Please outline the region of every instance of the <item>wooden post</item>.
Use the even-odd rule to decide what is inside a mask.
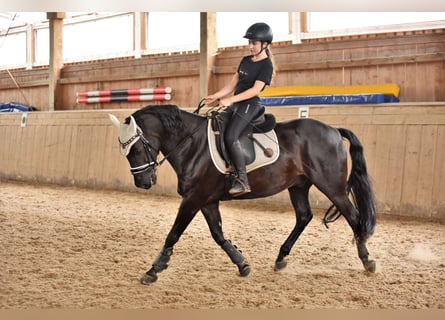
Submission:
[[[61,75],[61,71],[63,67],[63,20],[65,17],[65,12],[47,12],[47,17],[49,20],[50,53],[49,62],[49,111],[54,111],[56,108],[58,100],[58,93],[60,92],[58,83]]]
[[[302,34],[307,33],[308,29],[308,17],[306,12],[292,12],[290,21],[291,20],[292,38],[292,43],[294,44],[298,44],[302,42]]]
[[[209,93],[209,84],[211,76],[211,71],[215,61],[215,57],[217,49],[216,28],[216,13],[201,12],[200,15],[200,98],[206,97]]]
[[[135,58],[141,58],[143,50],[147,49],[146,44],[146,35],[147,13],[143,12],[134,12],[133,15],[134,19],[133,28],[133,35],[134,33],[133,42],[133,49],[135,52]]]
[[[32,24],[28,24],[27,26],[26,33],[26,69],[28,70],[32,69],[35,58],[35,34],[34,29]]]

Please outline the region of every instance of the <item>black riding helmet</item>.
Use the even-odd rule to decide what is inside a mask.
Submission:
[[[259,22],[261,23],[256,23],[250,26],[247,30],[244,36],[244,38],[246,38],[250,40],[257,40],[266,42],[271,43],[273,39],[273,35],[272,30],[266,23]]]

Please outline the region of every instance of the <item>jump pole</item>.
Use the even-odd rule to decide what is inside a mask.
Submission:
[[[99,103],[120,102],[127,101],[131,102],[138,101],[162,101],[171,99],[171,94],[150,94],[148,95],[139,95],[117,96],[103,96],[85,97],[77,98],[77,103]]]
[[[91,91],[87,91],[77,92],[76,95],[78,97],[99,97],[116,96],[139,95],[139,96],[144,95],[170,94],[172,91],[171,87],[161,87],[157,88],[150,88],[128,89],[121,89],[107,90]]]

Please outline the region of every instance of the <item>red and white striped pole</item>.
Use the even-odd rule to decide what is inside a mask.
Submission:
[[[137,95],[147,95],[166,94],[170,94],[173,90],[169,87],[164,87],[160,88],[151,88],[129,89],[119,89],[111,90],[89,91],[77,92],[77,97],[95,97],[114,96]]]
[[[99,96],[87,97],[77,98],[77,103],[101,103],[118,102],[127,101],[131,102],[138,101],[163,101],[172,99],[170,94],[152,94],[150,95],[139,95],[117,96]]]
[[[85,91],[76,93],[77,99],[77,103],[105,103],[114,102],[131,101],[129,102],[138,101],[162,101],[171,99],[171,95],[172,89],[169,87],[163,87],[161,88],[151,88],[129,89],[102,90],[98,91]]]

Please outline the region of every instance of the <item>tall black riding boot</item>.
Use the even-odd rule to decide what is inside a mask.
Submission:
[[[232,163],[234,167],[236,173],[236,177],[233,183],[231,188],[229,189],[229,193],[234,196],[239,196],[250,192],[251,190],[247,177],[245,161],[244,156],[240,142],[236,140],[231,146],[230,151]]]

